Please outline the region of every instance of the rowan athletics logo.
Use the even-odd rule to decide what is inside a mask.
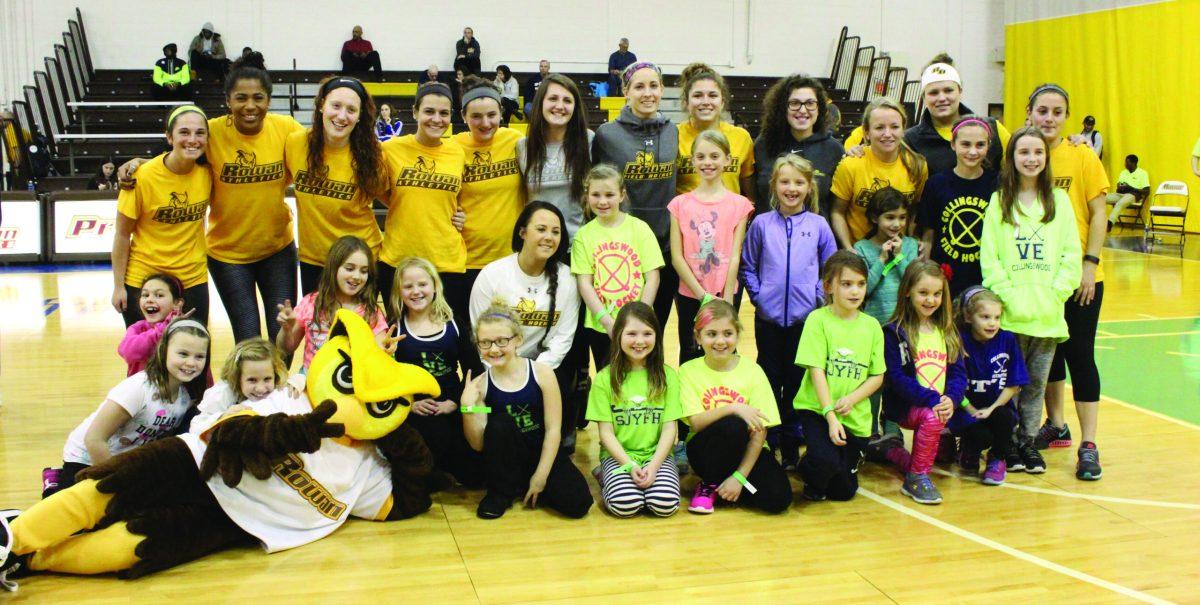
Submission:
[[[1065,191],[1069,192],[1074,178],[1070,176],[1053,177],[1053,187],[1062,189]]]
[[[297,173],[294,184],[296,192],[340,200],[349,201],[354,197],[358,189],[356,184],[328,179],[328,166],[323,166],[316,171],[302,170]]]
[[[284,458],[275,464],[273,468],[274,474],[295,491],[315,508],[323,516],[332,520],[338,520],[347,509],[347,505],[337,499],[322,485],[305,470],[303,462],[296,454],[287,454]]]
[[[469,183],[494,179],[520,173],[516,157],[498,162],[492,163],[490,151],[475,151],[470,161],[464,168],[462,183]]]
[[[284,164],[282,160],[275,163],[260,165],[256,163],[256,153],[238,149],[236,153],[235,161],[231,163],[224,163],[219,178],[221,182],[229,184],[246,184],[266,182],[282,179],[284,175]]]
[[[189,203],[189,196],[187,192],[170,192],[168,204],[157,209],[154,213],[152,219],[157,222],[168,224],[175,224],[198,221],[204,218],[208,203],[208,199],[195,203]]]
[[[692,156],[681,156],[678,160],[677,166],[678,174],[683,175],[695,174],[697,172],[692,161]],[[741,159],[733,155],[729,155],[729,163],[724,170],[725,173],[731,173],[736,174],[740,171]]]
[[[623,175],[626,181],[637,181],[660,180],[669,178],[673,175],[676,168],[675,162],[656,163],[654,153],[640,150],[636,155],[634,161],[626,163]]]
[[[943,210],[940,217],[943,227],[943,234],[940,241],[941,248],[948,258],[960,262],[978,262],[981,242],[983,218],[988,202],[976,196],[964,196],[953,199]]]
[[[866,208],[873,194],[882,189],[891,186],[889,179],[873,177],[872,182],[869,186],[861,189],[855,197],[854,203],[859,207]],[[904,198],[906,206],[911,206],[914,200],[915,192],[907,192],[899,191]]]
[[[549,327],[557,324],[561,311],[556,310],[551,321],[548,311],[541,311],[537,310],[535,301],[524,298],[520,298],[517,304],[511,309],[516,313],[519,325],[530,327]]]
[[[599,244],[592,254],[595,270],[593,280],[594,289],[606,305],[611,304],[618,308],[628,303],[639,299],[643,284],[643,275],[640,256],[628,243],[617,241],[607,241]]]
[[[461,188],[461,178],[456,175],[436,173],[436,161],[427,159],[423,156],[418,156],[415,164],[411,167],[405,167],[401,172],[396,182],[396,187],[414,187],[453,192],[458,192]]]

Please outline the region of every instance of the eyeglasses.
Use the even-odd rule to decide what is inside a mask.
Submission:
[[[797,99],[790,99],[787,104],[788,109],[793,111],[801,108],[802,107],[811,112],[816,111],[819,105],[816,99],[801,100]]]
[[[491,349],[493,345],[503,348],[509,345],[515,337],[506,337],[502,338],[498,338],[490,340],[478,340],[477,343],[478,348],[485,351]]]

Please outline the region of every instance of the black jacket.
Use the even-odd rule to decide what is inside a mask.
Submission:
[[[955,167],[957,159],[950,142],[946,140],[937,132],[928,109],[923,109],[920,121],[905,133],[904,140],[914,151],[924,156],[928,164],[928,174],[932,175]],[[988,124],[992,132],[987,159],[987,166],[998,170],[1002,162],[1003,150],[998,135],[996,119],[988,116],[978,116]],[[960,105],[959,114],[965,116],[974,113],[966,105]]]
[[[832,202],[830,191],[833,175],[844,154],[843,144],[826,131],[815,132],[807,139],[798,142],[789,137],[787,147],[774,154],[768,152],[764,137],[760,134],[754,143],[756,200],[756,215],[770,210],[770,178],[776,160],[786,154],[794,153],[810,161],[818,173],[816,177],[818,188],[818,199],[821,215],[829,219]]]

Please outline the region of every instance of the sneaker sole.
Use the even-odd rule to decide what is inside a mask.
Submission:
[[[1045,467],[1036,467],[1030,468],[1026,467],[1023,471],[1029,474],[1041,474],[1045,472]]]
[[[941,497],[935,500],[921,499],[914,495],[908,491],[902,486],[900,490],[902,494],[907,496],[913,499],[917,503],[930,505],[939,504],[942,502]]]
[[[1076,475],[1077,479],[1087,481],[1095,481],[1100,480],[1102,476],[1102,472],[1094,474],[1086,472],[1084,473],[1077,473]]]
[[[1022,464],[1011,466],[1006,466],[1006,470],[1009,472],[1025,472],[1025,466]]]
[[[711,514],[715,511],[711,508],[697,508],[689,506],[688,508],[689,512],[700,514]]]
[[[1056,439],[1058,440],[1053,440],[1046,444],[1038,444],[1036,449],[1040,450],[1072,447],[1073,441],[1069,439]]]
[[[989,479],[984,479],[980,480],[983,485],[995,486],[999,486],[1004,484],[1004,480],[998,481]]]

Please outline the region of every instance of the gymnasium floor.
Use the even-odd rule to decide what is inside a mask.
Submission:
[[[1108,275],[1097,350],[1105,387],[1100,432],[1104,480],[1089,484],[1073,479],[1074,450],[1049,450],[1046,475],[1013,474],[1005,487],[987,487],[944,471],[934,479],[946,499],[940,507],[920,506],[899,494],[900,477],[880,466],[864,465],[859,496],[849,503],[798,503],[781,517],[722,507],[710,518],[682,512],[670,519],[615,520],[595,508],[585,520],[569,521],[547,512],[515,508],[499,521],[482,521],[473,516],[480,492],[454,491],[437,495],[433,509],[417,519],[394,523],[350,522],[328,538],[308,546],[268,556],[253,548],[229,551],[137,581],[45,575],[23,578],[18,595],[0,592],[0,602],[241,602],[263,598],[276,602],[345,602],[382,597],[411,603],[622,602],[725,602],[750,596],[757,602],[919,603],[930,602],[1200,602],[1200,328],[1200,263],[1164,248],[1161,256],[1110,248],[1103,255]],[[110,274],[95,268],[69,272],[0,272],[0,394],[0,507],[27,507],[38,498],[41,467],[59,463],[65,436],[125,374],[115,349],[122,333],[120,317],[109,307]],[[213,298],[214,359],[223,360],[232,340],[219,303]],[[585,472],[597,462],[595,428],[582,435],[576,461]],[[742,352],[754,355],[753,339],[746,333]]]

